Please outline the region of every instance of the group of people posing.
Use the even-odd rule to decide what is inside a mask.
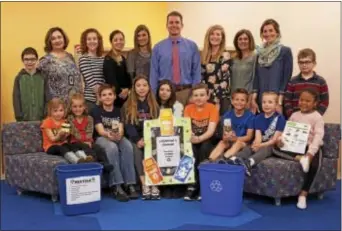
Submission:
[[[306,176],[302,191],[299,196],[297,206],[302,209],[306,208],[306,197],[322,159],[320,150],[324,134],[324,122],[322,116],[329,105],[329,95],[326,81],[314,71],[316,60],[315,52],[308,48],[301,50],[298,54],[299,75],[292,77],[293,61],[291,49],[281,44],[280,25],[273,19],[266,19],[260,27],[260,33],[263,43],[256,48],[253,36],[249,30],[243,29],[237,32],[234,38],[235,56],[226,50],[226,36],[222,26],[216,25],[209,28],[205,36],[203,48],[200,52],[195,42],[181,36],[183,17],[179,12],[173,11],[167,15],[167,26],[169,37],[159,42],[152,48],[150,30],[144,25],[139,25],[134,32],[134,49],[128,52],[127,58],[123,53],[125,38],[123,31],[115,30],[108,36],[112,49],[104,55],[103,38],[97,30],[92,28],[84,31],[81,36],[80,51],[82,55],[76,64],[73,56],[66,51],[69,41],[64,31],[58,27],[50,28],[45,39],[45,55],[38,61],[38,54],[34,48],[26,48],[22,53],[23,68],[15,79],[13,94],[14,113],[17,121],[27,121],[42,120],[43,148],[49,154],[62,156],[71,163],[80,163],[90,161],[99,161],[104,165],[114,197],[120,201],[126,201],[140,197],[135,188],[138,174],[142,187],[142,199],[160,199],[160,192],[158,186],[146,186],[143,166],[144,148],[143,125],[145,120],[158,118],[160,108],[172,108],[175,116],[191,117],[192,133],[191,140],[195,162],[195,173],[196,183],[187,186],[186,191],[179,186],[163,187],[164,197],[182,197],[186,200],[201,200],[197,165],[204,163],[218,162],[225,164],[239,164],[245,167],[247,175],[252,175],[251,168],[272,155],[300,162]],[[305,155],[284,152],[279,149],[283,144],[281,136],[286,123],[286,119],[311,125],[307,151]],[[223,129],[225,119],[230,119],[232,129],[228,131]]]

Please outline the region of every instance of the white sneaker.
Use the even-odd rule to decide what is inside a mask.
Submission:
[[[306,198],[307,199],[305,196],[300,196],[298,197],[297,208],[298,208],[303,210],[307,208]]]
[[[309,170],[310,165],[309,160],[310,159],[306,156],[304,156],[300,159],[300,163],[302,167],[304,173],[307,173]]]

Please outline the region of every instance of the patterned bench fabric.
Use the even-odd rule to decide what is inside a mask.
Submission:
[[[35,121],[33,122],[19,122],[4,124],[2,133],[3,143],[3,152],[5,155],[14,154],[25,154],[30,153],[43,152],[42,143],[42,137],[40,129],[40,121]]]
[[[58,195],[58,188],[56,176],[55,171],[56,166],[62,164],[68,164],[66,160],[59,156],[48,155],[45,153],[39,152],[41,153],[32,153],[24,155],[19,154],[17,155],[8,155],[5,157],[6,165],[6,179],[9,184],[24,190],[33,191],[44,193],[52,195]]]

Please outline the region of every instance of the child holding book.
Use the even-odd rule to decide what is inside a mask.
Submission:
[[[255,138],[251,146],[247,146],[241,151],[236,154],[236,156],[231,157],[229,163],[235,163],[243,165],[245,167],[246,173],[249,177],[251,174],[251,168],[270,156],[272,155],[273,146],[274,146],[277,140],[281,135],[284,129],[286,122],[284,116],[280,114],[276,111],[278,100],[278,95],[274,92],[264,92],[262,96],[262,108],[263,112],[257,115],[255,119]]]
[[[42,134],[43,138],[43,148],[46,153],[52,155],[56,155],[64,157],[67,161],[74,164],[84,162],[86,157],[87,156],[74,153],[68,142],[67,138],[69,137],[70,133],[67,129],[62,129],[62,126],[66,123],[65,116],[66,114],[64,102],[58,98],[54,98],[50,100],[47,106],[47,117],[43,121],[41,125]]]
[[[303,90],[300,95],[298,104],[301,111],[294,112],[288,120],[291,121],[305,124],[309,124],[311,126],[308,139],[306,151],[305,155],[298,155],[294,153],[281,151],[279,149],[284,145],[281,137],[278,138],[277,147],[279,147],[274,149],[274,154],[280,157],[286,158],[291,157],[295,160],[299,161],[305,174],[303,187],[298,197],[297,207],[300,209],[306,209],[307,205],[307,196],[311,186],[314,181],[322,161],[322,152],[320,148],[323,144],[324,130],[324,121],[322,115],[317,111],[317,107],[319,104],[319,93],[313,89],[308,88]]]
[[[192,131],[191,144],[192,142],[193,155],[195,159],[195,166],[194,164],[195,172],[196,184],[189,185],[185,194],[184,200],[188,201],[193,200],[201,200],[200,190],[199,183],[199,178],[198,167],[201,162],[207,159],[214,146],[213,145],[212,136],[214,135],[217,124],[219,120],[219,112],[216,106],[208,102],[209,98],[209,93],[208,86],[205,84],[201,83],[194,86],[191,93],[192,103],[186,106],[184,112],[184,117],[189,117],[191,120]]]
[[[146,77],[142,75],[137,75],[134,80],[133,84],[133,88],[131,91],[127,101],[124,105],[122,109],[122,116],[124,119],[126,133],[133,145],[134,154],[135,158],[135,165],[136,169],[141,181],[142,187],[142,199],[145,200],[153,199],[154,200],[160,199],[160,193],[158,187],[154,186],[150,187],[150,186],[145,185],[145,174],[143,165],[144,155],[144,146],[145,146],[143,134],[144,126],[144,121],[158,118],[159,111],[159,107]]]
[[[211,153],[209,157],[209,162],[215,162],[224,152],[223,158],[226,159],[231,157],[249,144],[253,137],[254,129],[254,114],[246,109],[247,104],[249,95],[247,90],[239,88],[233,92],[232,97],[232,101],[233,109],[225,112],[221,119],[220,126],[218,126],[218,137],[221,139],[215,148]]]
[[[130,142],[124,136],[124,131],[120,109],[114,106],[114,103],[116,96],[114,87],[107,84],[104,84],[99,87],[99,95],[100,105],[96,106],[92,109],[91,114],[94,120],[95,128],[95,135],[96,139],[95,143],[104,149],[110,164],[114,165],[114,169],[109,173],[109,185],[111,188],[114,198],[121,202],[126,202],[130,199],[137,199],[138,195],[135,189],[136,179],[136,174],[134,168],[134,161],[133,148]]]

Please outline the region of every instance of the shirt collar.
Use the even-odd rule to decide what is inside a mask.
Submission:
[[[313,76],[310,78],[308,79],[312,79],[317,78],[316,72],[313,72]],[[297,76],[301,79],[304,80],[309,80],[304,78],[303,77],[301,73]]]
[[[168,37],[169,41],[172,43],[174,42],[172,41],[177,41],[177,43],[180,43],[183,39],[180,35],[178,38],[174,38]]]

